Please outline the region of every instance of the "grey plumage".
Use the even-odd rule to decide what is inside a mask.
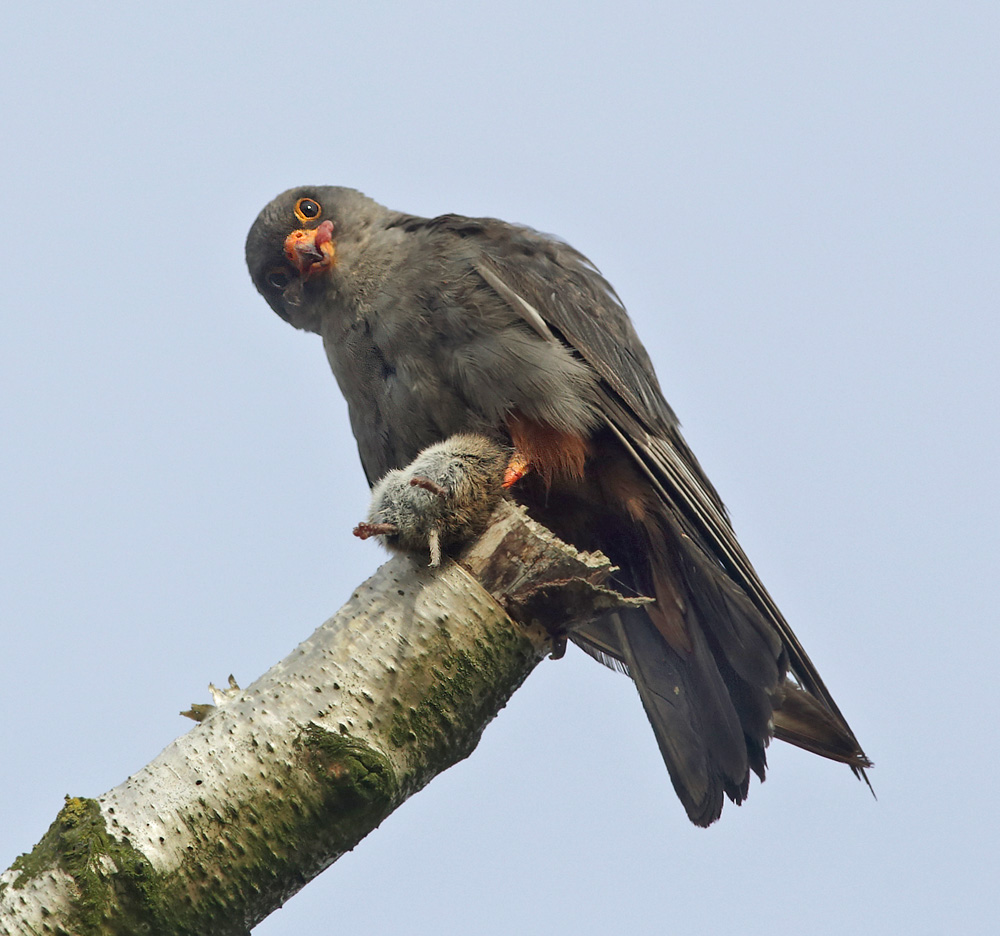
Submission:
[[[604,550],[620,568],[621,584],[657,599],[655,605],[599,620],[573,636],[593,656],[627,670],[635,680],[674,786],[692,821],[705,826],[719,816],[724,794],[739,803],[747,794],[750,769],[764,778],[766,747],[772,734],[861,770],[869,763],[821,678],[738,545],[721,500],[681,436],[677,419],[664,399],[650,361],[613,289],[581,253],[553,238],[502,221],[449,215],[427,219],[390,211],[351,189],[307,186],[283,193],[262,211],[247,237],[247,260],[254,282],[272,308],[293,325],[319,333],[347,405],[369,483],[408,464],[422,449],[458,433],[477,433],[529,453],[534,469],[510,490],[536,517],[578,548]],[[334,243],[322,251],[307,244],[324,224]]]

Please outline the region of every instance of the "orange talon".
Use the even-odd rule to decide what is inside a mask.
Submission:
[[[519,451],[515,451],[510,459],[504,475],[504,479],[502,485],[504,489],[509,488],[531,471],[532,467],[531,463],[526,456]]]

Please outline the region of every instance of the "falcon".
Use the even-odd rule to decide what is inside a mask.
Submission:
[[[849,766],[859,777],[871,765],[811,660],[778,609],[735,538],[725,507],[680,432],[678,420],[663,396],[653,366],[613,288],[586,257],[556,238],[500,220],[447,214],[429,219],[388,209],[349,187],[315,186],[286,190],[263,209],[248,233],[245,255],[254,284],[274,311],[294,327],[319,334],[344,398],[369,485],[410,463],[423,449],[460,433],[483,435],[512,450],[504,484],[534,517],[579,549],[603,551],[618,567],[619,586],[656,600],[644,607],[614,613],[574,630],[570,638],[592,656],[633,678],[677,794],[693,824],[706,827],[720,816],[725,796],[739,805],[747,796],[751,771],[764,780],[768,742],[775,737]]]

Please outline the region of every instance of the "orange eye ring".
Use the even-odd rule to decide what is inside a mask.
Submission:
[[[322,207],[315,199],[304,197],[295,202],[294,213],[301,223],[306,223],[319,217],[322,212]]]

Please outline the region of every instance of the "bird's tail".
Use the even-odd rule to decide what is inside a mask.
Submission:
[[[642,610],[623,612],[581,628],[572,637],[588,652],[607,662],[609,658],[619,661],[634,680],[675,789],[692,822],[705,827],[719,818],[726,795],[738,805],[747,796],[750,769],[763,780],[766,768],[766,748],[772,736],[847,765],[867,783],[864,769],[871,765],[839,711],[799,685],[788,665],[787,647],[758,610],[717,565],[709,562],[684,537],[669,546],[656,535],[651,536],[651,581],[636,584],[656,595],[657,602]]]
[[[874,765],[859,747],[856,739],[845,723],[817,701],[814,697],[789,680],[786,680],[779,695],[774,701],[774,737],[819,755],[845,764],[872,789],[871,783],[864,769]]]

